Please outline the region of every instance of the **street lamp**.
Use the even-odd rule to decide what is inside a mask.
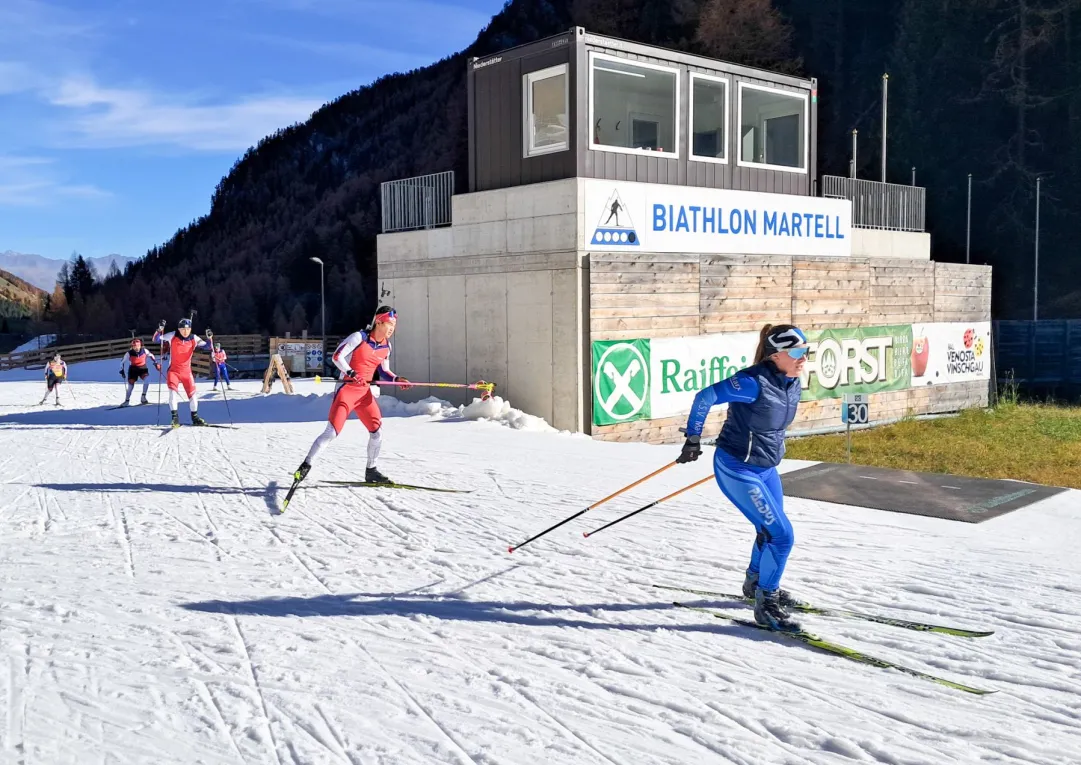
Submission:
[[[325,358],[326,346],[325,317],[325,292],[324,263],[319,257],[311,257],[310,260],[316,263],[320,266],[321,282],[321,364],[322,370],[325,374],[326,368],[326,362]]]

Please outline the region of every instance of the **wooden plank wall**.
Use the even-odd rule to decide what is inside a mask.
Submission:
[[[614,253],[600,253],[592,255],[589,272],[590,284],[590,329],[592,340],[603,340],[685,336],[700,334],[699,292],[700,288],[700,268],[698,255],[649,255]]]
[[[789,296],[793,283],[792,259],[787,257],[762,257],[740,256],[734,257],[700,256],[700,296],[701,330],[703,334],[759,330],[764,322],[778,323],[790,321],[793,302]]]
[[[590,335],[593,340],[656,338],[759,330],[764,323],[793,322],[805,329],[921,323],[990,320],[991,267],[902,259],[832,258],[596,253],[590,255]],[[974,382],[871,394],[872,419],[882,420],[988,404],[988,383]],[[592,428],[595,439],[673,443],[683,439],[678,429],[686,424],[686,414],[674,417]],[[840,399],[803,402],[792,433],[840,424]],[[703,433],[708,437],[718,432],[726,414],[723,407],[713,411]]]

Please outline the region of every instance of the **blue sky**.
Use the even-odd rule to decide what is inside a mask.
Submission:
[[[323,104],[386,73],[421,67],[470,44],[504,0],[73,0],[0,0],[0,249],[65,258],[75,250],[92,257],[114,253],[135,257],[170,238],[175,231],[208,211],[213,188],[245,149],[276,129],[303,120]]]

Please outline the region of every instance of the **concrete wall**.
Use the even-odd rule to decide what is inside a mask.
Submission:
[[[852,257],[913,259],[927,261],[931,259],[930,244],[930,237],[929,233],[879,230],[862,228],[852,228]]]
[[[411,261],[383,265],[380,269],[381,286],[390,293],[385,299],[401,313],[395,338],[392,369],[410,379],[437,382],[475,382],[482,379],[497,384],[495,394],[509,400],[514,407],[541,417],[558,429],[583,430],[581,409],[583,352],[581,307],[583,303],[581,259],[576,251],[532,255]],[[458,405],[473,400],[475,392],[415,390],[401,396],[412,401],[433,393]]]
[[[461,258],[562,251],[579,249],[578,202],[578,180],[570,179],[477,193],[452,196],[452,227],[378,235],[376,240],[381,275],[383,266],[404,261],[419,261],[446,258]]]

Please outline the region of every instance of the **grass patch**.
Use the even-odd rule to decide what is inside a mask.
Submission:
[[[925,421],[907,420],[896,424],[852,433],[852,463],[856,464],[976,477],[1015,479],[1049,485],[1081,489],[1081,407],[1067,407],[1044,404],[1017,404],[1009,401],[989,410],[966,410],[958,416]],[[846,463],[845,438],[843,434],[788,439],[787,458]]]

